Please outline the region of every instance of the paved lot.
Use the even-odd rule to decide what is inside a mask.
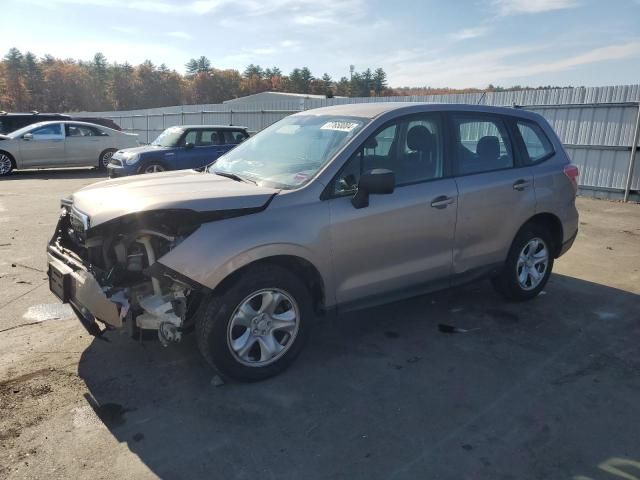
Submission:
[[[574,248],[560,260],[544,294],[527,304],[509,304],[500,299],[486,282],[319,322],[311,343],[295,365],[282,376],[260,384],[212,386],[210,372],[198,356],[192,336],[176,347],[163,349],[157,342],[140,344],[114,332],[104,341],[91,338],[47,290],[44,248],[56,221],[60,197],[101,177],[94,172],[80,171],[22,172],[0,182],[0,469],[0,478],[96,478],[433,479],[640,479],[640,206],[580,199],[581,230]],[[480,329],[466,334],[439,333],[437,323]]]

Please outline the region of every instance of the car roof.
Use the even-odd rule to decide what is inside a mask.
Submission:
[[[92,127],[105,128],[110,130],[114,130],[109,127],[103,125],[87,122],[75,120],[62,119],[60,120],[51,120],[39,122],[26,126],[30,127],[34,127],[39,125],[43,126],[53,124],[61,124],[59,123],[65,124],[87,126]]]
[[[237,130],[241,129],[242,130],[246,130],[249,128],[245,126],[216,125],[176,125],[172,127],[176,127],[190,129],[204,129],[213,128],[220,129]],[[172,128],[171,126],[167,128]]]
[[[37,112],[9,112],[1,111],[0,116],[5,117],[19,116],[24,117],[24,116],[31,117],[47,116],[56,117],[67,119],[71,118],[69,115],[57,113]]]
[[[299,112],[294,115],[298,116],[311,115],[324,115],[347,116],[369,119],[373,119],[389,112],[416,111],[432,111],[437,112],[444,111],[467,112],[477,112],[515,116],[531,119],[538,118],[537,114],[512,107],[502,107],[479,105],[414,102],[370,102],[372,103],[343,104],[325,107]]]

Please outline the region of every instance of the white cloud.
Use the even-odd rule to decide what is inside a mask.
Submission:
[[[136,33],[136,29],[132,27],[128,27],[115,25],[111,27],[112,30],[121,33],[127,34],[128,35]]]
[[[511,15],[537,13],[578,7],[579,3],[579,0],[492,0],[493,6],[497,8],[499,13],[504,16]]]
[[[173,32],[168,32],[167,35],[172,37],[187,40],[194,38],[189,33],[181,31],[171,31]]]
[[[394,63],[387,68],[390,83],[396,86],[414,85],[444,86],[457,88],[468,87],[484,87],[490,83],[501,83],[515,78],[520,79],[533,78],[537,75],[565,71],[586,65],[612,60],[640,57],[640,39],[631,42],[598,48],[563,58],[550,61],[531,61],[532,56],[537,52],[542,52],[546,55],[553,50],[554,44],[540,44],[523,45],[501,49],[493,49],[457,56],[441,56],[433,59],[419,58],[419,51],[414,52],[416,56],[412,60],[408,53],[404,52],[399,63]]]
[[[489,32],[489,27],[477,27],[475,28],[469,28],[458,31],[449,35],[452,39],[461,41],[464,40],[472,39],[484,36]]]

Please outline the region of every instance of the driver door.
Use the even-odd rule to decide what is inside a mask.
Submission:
[[[49,167],[64,166],[68,163],[65,156],[65,140],[64,127],[62,123],[54,123],[41,126],[37,126],[22,137],[19,146],[21,160],[21,168]]]
[[[217,130],[213,129],[199,129],[189,131],[185,136],[182,142],[183,146],[179,149],[178,156],[177,168],[182,169],[194,169],[203,167],[212,163],[219,157],[219,138]]]
[[[330,187],[332,191],[330,200],[331,236],[337,302],[345,307],[382,303],[391,299],[407,297],[449,285],[452,269],[452,257],[457,205],[457,188],[454,180],[448,177],[449,163],[444,154],[441,116],[431,113],[405,117],[385,126],[365,142],[360,150],[349,159]],[[370,195],[368,207],[356,209],[351,202],[360,174],[376,168],[385,168],[393,171],[397,180],[394,193],[386,195]]]

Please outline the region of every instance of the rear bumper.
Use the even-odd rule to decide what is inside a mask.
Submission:
[[[563,243],[561,248],[558,254],[558,258],[559,257],[565,254],[572,246],[575,241],[576,237],[577,237],[578,231],[576,230],[574,234],[567,240]]]
[[[126,314],[126,305],[112,301],[103,290],[94,276],[79,262],[53,244],[48,246],[48,273],[50,290],[64,303],[69,303],[80,321],[90,334],[97,335],[102,332],[96,321],[103,323],[108,328],[119,328],[123,327],[122,314]]]

